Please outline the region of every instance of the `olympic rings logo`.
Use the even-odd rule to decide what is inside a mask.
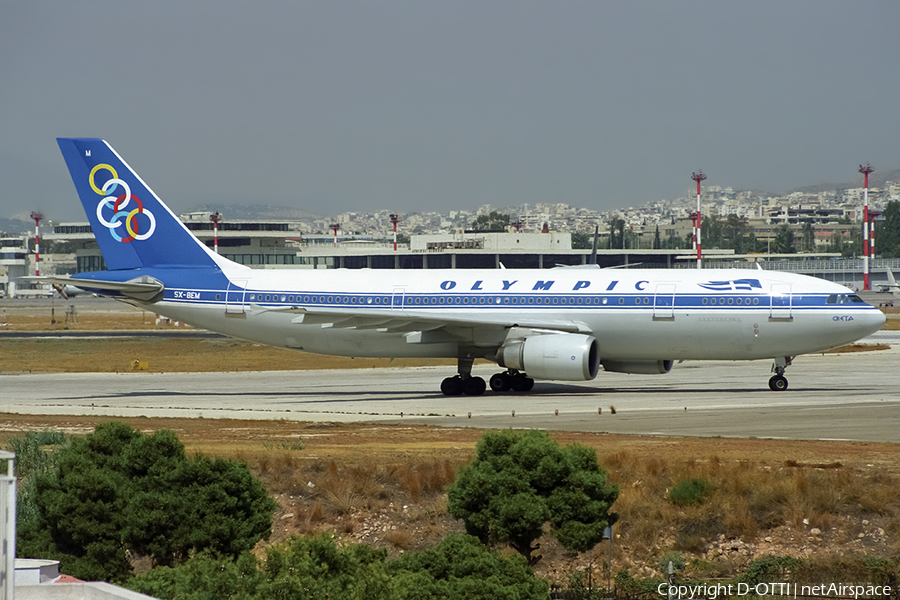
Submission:
[[[114,168],[107,164],[98,164],[91,171],[89,177],[89,183],[92,190],[99,195],[104,196],[97,206],[96,215],[100,223],[108,229],[112,237],[118,242],[125,243],[135,240],[146,240],[154,233],[156,225],[155,217],[150,211],[144,208],[141,200],[136,196],[132,195],[129,185],[119,178]],[[112,176],[99,189],[94,178],[100,170],[107,170]],[[137,216],[143,214],[149,222],[149,229],[144,233],[140,233]],[[108,222],[103,216],[104,206],[112,209],[112,216]],[[120,235],[117,230],[123,223],[128,234],[127,238]],[[136,201],[137,207],[129,211],[125,209],[132,200]],[[117,196],[113,193],[121,186],[123,193]]]

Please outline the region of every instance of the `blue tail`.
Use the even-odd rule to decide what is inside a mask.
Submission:
[[[216,267],[217,262],[213,253],[195,238],[183,224],[113,149],[108,143],[101,139],[87,138],[74,139],[58,138],[58,143],[98,243],[108,269],[113,270],[137,269],[144,267]]]

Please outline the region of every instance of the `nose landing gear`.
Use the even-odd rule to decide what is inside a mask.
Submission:
[[[779,357],[774,359],[775,361],[771,370],[775,373],[769,380],[769,388],[773,391],[784,391],[788,389],[788,381],[784,374],[787,366],[791,365],[793,357]]]

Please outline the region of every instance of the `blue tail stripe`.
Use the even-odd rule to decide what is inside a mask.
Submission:
[[[58,143],[108,268],[112,270],[134,269],[144,267],[217,266],[208,249],[203,246],[127,164],[104,140],[92,138],[69,139],[59,138]]]

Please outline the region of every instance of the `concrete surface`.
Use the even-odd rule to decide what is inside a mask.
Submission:
[[[818,439],[900,442],[900,378],[897,374],[900,344],[888,351],[801,356],[787,372],[791,388],[781,393],[768,390],[770,362],[692,362],[676,365],[671,374],[655,376],[600,373],[592,383],[538,382],[529,394],[494,394],[489,391],[480,397],[445,397],[437,391],[442,378],[453,373],[447,368],[218,373],[29,374],[0,376],[0,411],[27,414],[152,416],[339,421],[413,422],[437,425],[496,428],[523,427],[617,433]],[[881,332],[865,342],[900,343],[900,332]],[[475,374],[487,378],[497,367],[476,367]]]

